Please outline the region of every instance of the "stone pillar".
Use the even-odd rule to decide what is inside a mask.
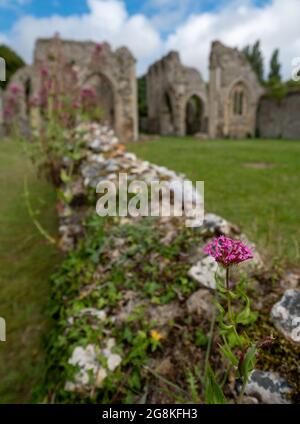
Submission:
[[[217,135],[218,121],[218,94],[220,89],[221,69],[218,67],[211,66],[210,71],[209,94],[209,138],[216,138],[218,134]]]

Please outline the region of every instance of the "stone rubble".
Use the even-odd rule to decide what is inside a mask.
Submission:
[[[163,181],[166,186],[172,188],[174,195],[181,190],[184,176],[166,168],[138,159],[135,154],[126,152],[124,146],[120,144],[109,127],[92,124],[83,124],[76,129],[75,138],[84,140],[86,147],[83,151],[78,170],[79,174],[75,181],[66,182],[62,186],[62,193],[71,200],[58,203],[58,212],[60,220],[60,244],[63,251],[67,252],[74,248],[84,233],[84,220],[87,210],[84,199],[87,199],[90,192],[94,193],[99,181],[118,181],[119,174],[127,173],[129,182],[136,179],[144,181],[148,184],[155,180]],[[79,392],[91,390],[90,374],[98,387],[101,386],[106,377],[118,367],[122,360],[120,356],[112,351],[114,344],[113,339],[109,339],[105,348],[93,345],[76,347],[68,362],[78,369],[73,380],[66,383],[65,390]],[[187,275],[198,282],[200,287],[186,302],[186,311],[191,315],[204,316],[209,319],[212,314],[212,300],[216,274],[223,278],[225,272],[212,258],[205,255],[200,248],[195,256],[186,259],[191,265]],[[288,403],[285,395],[290,390],[284,380],[273,374],[255,370],[247,387],[246,393],[251,402],[276,403]],[[281,301],[272,308],[272,319],[276,327],[289,339],[293,339],[291,333],[294,328],[292,324],[293,319],[300,316],[300,291],[288,290]],[[206,213],[202,227],[198,228],[206,243],[213,236],[223,235],[238,237],[249,244],[246,238],[237,227],[215,214]],[[166,305],[149,307],[146,313],[150,320],[156,320],[158,328],[162,329],[165,335],[169,322],[183,315],[182,306],[177,300]],[[168,246],[180,231],[186,217],[158,217],[156,223],[157,227],[163,233],[162,242]],[[141,301],[134,293],[129,291],[120,304],[120,311],[109,319],[117,325],[126,320],[136,306],[142,305]],[[106,320],[106,313],[93,308],[86,308],[79,313],[79,317],[90,316],[96,320]],[[187,208],[192,210],[199,197],[192,186],[188,194]],[[244,270],[251,273],[262,266],[262,261],[258,253],[255,253],[254,265],[246,266]],[[111,252],[112,262],[118,259],[118,250],[125,241],[115,240]],[[128,217],[119,218],[119,225],[133,222],[141,217]],[[99,355],[103,355],[107,360],[107,366],[103,367],[98,360]],[[69,324],[73,322],[76,317],[70,317]]]
[[[225,274],[224,268],[223,270],[212,257],[206,256],[195,264],[194,267],[193,265],[187,274],[201,285],[207,288],[215,290],[216,288],[215,276],[218,275],[221,279]]]
[[[290,341],[299,345],[300,345],[300,290],[290,289],[286,290],[283,296],[273,307],[271,311],[271,319],[274,324],[279,331]]]
[[[75,392],[83,392],[92,389],[93,385],[92,379],[94,379],[96,387],[101,387],[105,379],[109,374],[109,372],[113,372],[121,363],[122,359],[120,355],[112,352],[112,350],[115,346],[115,340],[111,338],[106,341],[105,347],[101,349],[94,345],[90,344],[85,348],[80,346],[75,348],[70,359],[69,359],[68,363],[73,366],[79,368],[79,371],[75,373],[74,380],[66,382],[65,389],[66,391]],[[98,358],[100,354],[105,360],[106,358],[107,367],[102,366],[103,360],[100,364]]]
[[[278,374],[271,372],[262,371],[258,370],[254,370],[251,375],[245,391],[246,395],[253,397],[258,399],[258,403],[271,404],[287,404],[291,403],[288,396],[292,392],[292,388],[288,384],[285,379],[281,378]]]

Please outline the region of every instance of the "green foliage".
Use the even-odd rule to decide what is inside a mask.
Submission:
[[[279,49],[275,49],[271,57],[270,63],[269,82],[273,83],[271,84],[277,83],[281,81],[281,75],[280,71],[281,69],[281,65],[279,62]]]
[[[244,381],[248,381],[249,377],[255,366],[256,360],[257,347],[255,343],[252,346],[248,348],[244,357],[242,361],[240,361],[239,368],[239,372]]]
[[[155,220],[151,218],[143,220],[137,224],[116,225],[115,219],[102,220],[92,212],[85,225],[86,235],[77,248],[69,254],[58,273],[53,276],[52,285],[51,315],[55,318],[56,325],[48,340],[48,371],[45,385],[40,387],[40,398],[55,390],[57,402],[111,402],[112,397],[116,402],[133,402],[143,397],[143,389],[149,382],[145,369],[150,359],[161,353],[166,342],[156,319],[149,320],[149,308],[167,304],[173,301],[177,296],[184,301],[196,290],[196,283],[185,277],[188,269],[189,265],[178,261],[181,252],[191,247],[195,242],[196,233],[184,227],[181,234],[169,245],[161,244],[161,236],[158,230],[154,231]],[[115,350],[122,356],[122,365],[106,378],[102,387],[95,390],[95,396],[91,400],[89,392],[81,396],[64,392],[64,384],[67,380],[72,381],[77,369],[69,365],[68,360],[74,348],[92,343],[100,347],[104,339],[108,334],[116,340]],[[124,301],[124,297],[127,292],[134,293],[139,301],[122,321],[116,325],[112,317],[116,315]],[[106,310],[108,319],[95,323],[89,318],[79,316],[82,309],[92,307]],[[114,240],[123,240],[122,249],[113,261],[109,253],[115,249]],[[191,389],[196,390],[196,386],[189,377],[185,382]],[[162,270],[161,264],[166,260],[169,265]],[[74,323],[71,327],[67,322],[73,316]],[[175,324],[171,320],[168,325],[171,330]],[[90,291],[85,295],[85,287],[91,287]],[[203,333],[201,344],[207,341]],[[148,260],[154,254],[157,260]],[[64,174],[64,179],[69,177]]]
[[[199,391],[200,393],[198,381],[194,373],[190,370],[188,370],[187,375],[187,377],[188,389],[191,396],[191,398],[194,404],[198,404],[200,402],[199,397]],[[195,371],[196,371],[197,374],[197,368]]]
[[[0,57],[4,59],[6,63],[6,81],[4,82],[0,82],[0,88],[2,85],[5,89],[6,86],[9,82],[13,74],[19,69],[25,66],[25,63],[21,57],[14,51],[9,47],[5,45],[1,44],[3,45],[0,45]]]
[[[231,368],[238,377],[242,378],[243,383],[238,402],[242,400],[243,394],[250,375],[254,368],[257,349],[257,345],[253,343],[249,349],[249,338],[245,332],[241,333],[241,326],[246,326],[252,324],[257,318],[257,314],[252,312],[250,308],[250,300],[246,292],[245,286],[245,282],[242,280],[231,289],[228,289],[230,268],[228,268],[226,274],[226,280],[224,283],[221,278],[216,275],[216,281],[217,295],[215,300],[215,304],[218,312],[217,320],[219,333],[223,340],[223,344],[219,344],[219,350]],[[206,363],[205,376],[205,385],[206,401],[213,403],[217,403],[216,398],[220,401],[220,397],[223,394],[210,367],[209,363]]]
[[[208,404],[226,404],[227,402],[224,394],[219,384],[217,383],[215,375],[210,365],[208,364],[206,371],[205,380],[205,403]]]
[[[259,81],[263,84],[264,78],[264,59],[259,40],[257,40],[254,44],[253,46],[249,45],[246,46],[243,50],[243,52],[248,60],[257,76]]]
[[[138,107],[139,117],[147,117],[148,113],[147,98],[147,91],[146,76],[145,76],[138,78]]]
[[[197,329],[195,335],[195,345],[198,347],[203,347],[207,346],[208,342],[208,338],[206,334],[204,333],[202,329]]]

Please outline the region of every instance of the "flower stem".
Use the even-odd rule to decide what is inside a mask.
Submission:
[[[229,290],[229,273],[230,271],[228,266],[226,269],[226,289]]]
[[[205,362],[204,373],[205,379],[207,375],[208,364],[209,366],[209,361],[211,350],[213,338],[214,329],[216,318],[216,311],[214,308],[210,328],[208,342],[205,358]]]
[[[241,404],[244,396],[245,390],[247,385],[247,381],[248,382],[246,378],[245,378],[243,382],[243,383],[240,393],[238,397],[237,403],[240,404]]]
[[[229,291],[230,290],[229,286],[230,270],[228,266],[226,269],[226,280],[227,298],[228,316],[230,323],[232,323],[231,305],[231,301]]]

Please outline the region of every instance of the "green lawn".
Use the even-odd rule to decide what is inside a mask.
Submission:
[[[193,181],[200,180],[205,181],[205,206],[207,211],[212,211],[239,225],[242,229],[258,246],[261,252],[266,254],[269,259],[278,258],[297,266],[300,258],[300,142],[279,140],[224,140],[204,141],[191,138],[172,138],[166,137],[159,140],[130,144],[127,149],[136,153],[139,157],[184,173]]]
[[[55,248],[47,245],[34,226],[28,214],[23,195],[24,178],[27,174],[29,188],[34,209],[40,211],[40,219],[44,226],[54,235],[57,227],[55,208],[55,194],[50,184],[36,177],[35,171],[26,157],[20,142],[14,142],[10,140],[0,140],[0,185],[1,191],[0,214],[0,316],[6,319],[7,333],[7,339],[6,343],[0,342],[0,403],[26,403],[31,401],[35,385],[43,380],[44,353],[42,347],[42,336],[47,334],[47,321],[45,311],[49,293],[49,286],[48,277],[53,271],[59,260],[59,255]]]

